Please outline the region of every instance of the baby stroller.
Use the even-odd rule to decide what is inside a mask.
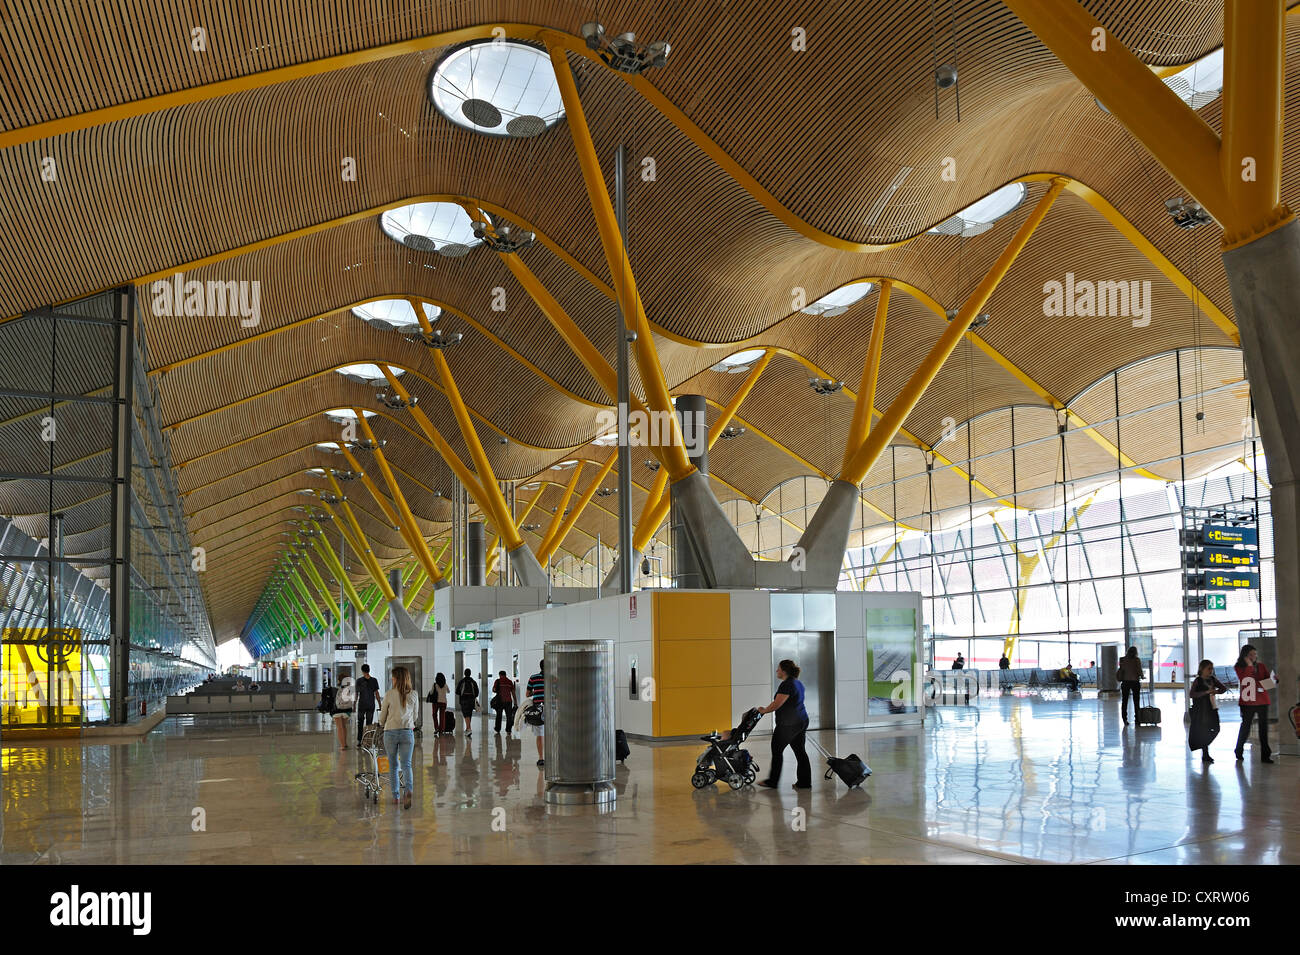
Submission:
[[[363,798],[372,799],[377,805],[382,787],[382,775],[388,773],[387,757],[384,753],[382,725],[377,722],[367,725],[363,731],[361,746],[363,757],[369,760],[370,769],[355,774],[355,779],[363,786]]]
[[[721,779],[734,790],[751,785],[755,782],[760,768],[748,751],[740,748],[763,716],[757,708],[750,708],[743,716],[738,726],[725,736],[715,732],[700,738],[711,745],[699,758],[690,781],[695,789],[702,789]]]

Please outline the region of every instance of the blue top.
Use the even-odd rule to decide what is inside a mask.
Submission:
[[[799,726],[808,720],[808,714],[805,705],[805,691],[803,683],[796,679],[787,678],[778,686],[777,695],[785,694],[788,698],[775,712],[775,723],[779,726]]]

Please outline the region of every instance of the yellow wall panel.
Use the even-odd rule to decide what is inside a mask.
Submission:
[[[731,660],[730,595],[725,593],[657,593],[653,597],[654,671],[656,690],[652,716],[652,732],[658,737],[701,735],[713,729],[729,727],[731,718]]]
[[[726,685],[698,688],[660,689],[656,702],[659,712],[657,719],[656,736],[702,736],[714,729],[722,730],[731,728],[730,686],[729,681]]]
[[[688,639],[707,639],[730,640],[730,596],[726,593],[677,593],[655,592],[654,597],[654,613],[656,638],[665,640]]]

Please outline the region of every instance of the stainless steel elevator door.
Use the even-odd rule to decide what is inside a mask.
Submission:
[[[772,638],[773,691],[779,684],[774,671],[781,660],[790,659],[802,669],[799,678],[805,688],[805,704],[810,720],[810,729],[833,728],[835,724],[835,703],[834,634],[830,632],[773,631]]]

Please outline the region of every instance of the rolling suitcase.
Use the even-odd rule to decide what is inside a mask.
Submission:
[[[453,711],[449,707],[444,713],[444,733],[451,733],[455,727],[455,716]]]
[[[1161,721],[1161,710],[1155,706],[1150,691],[1143,692],[1144,702],[1137,708],[1136,719],[1138,726],[1159,726]]]
[[[872,773],[870,768],[856,753],[845,757],[832,756],[810,737],[806,740],[820,753],[826,758],[828,768],[824,775],[824,779],[830,779],[833,775],[839,777],[850,789],[859,787]]]
[[[630,749],[624,730],[616,730],[616,760],[623,763],[630,754]]]

